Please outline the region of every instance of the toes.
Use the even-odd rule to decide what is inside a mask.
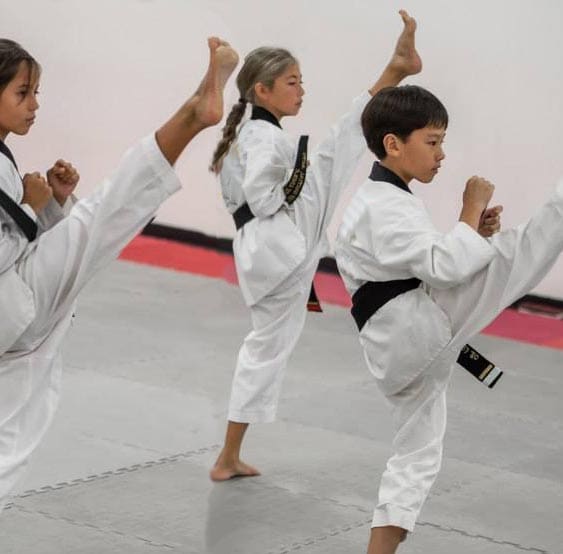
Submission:
[[[410,16],[406,10],[400,10],[399,13],[406,29],[410,32],[414,31],[416,28],[416,23],[415,19]]]
[[[208,45],[211,51],[215,51],[218,47],[222,45],[222,41],[218,37],[212,36],[207,39]]]

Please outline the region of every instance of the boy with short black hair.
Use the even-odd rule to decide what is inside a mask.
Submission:
[[[421,201],[410,192],[409,181],[431,182],[445,157],[442,147],[449,117],[442,103],[431,93],[417,86],[404,86],[380,91],[366,106],[362,119],[363,131],[370,149],[381,161],[374,164],[370,177],[358,190],[346,210],[337,237],[336,256],[340,272],[353,299],[353,314],[360,330],[360,340],[368,366],[391,407],[396,428],[392,454],[381,480],[378,505],[375,510],[368,554],[393,554],[408,531],[412,531],[421,509],[440,468],[446,421],[446,389],[458,355],[468,339],[479,332],[505,308],[536,286],[549,270],[563,249],[563,180],[549,200],[526,224],[499,234],[501,206],[487,208],[494,190],[493,185],[478,176],[470,178],[465,188],[460,220],[449,233],[438,232]]]

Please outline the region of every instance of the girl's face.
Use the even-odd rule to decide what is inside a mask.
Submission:
[[[21,62],[17,72],[13,79],[8,83],[0,95],[0,139],[4,141],[6,137],[10,132],[20,135],[26,135],[35,119],[35,113],[39,107],[37,99],[39,80],[39,76],[37,72],[31,71],[26,62]]]
[[[280,76],[275,79],[274,84],[271,89],[260,83],[255,86],[256,103],[269,111],[279,119],[285,116],[292,116],[297,115],[303,102],[302,98],[305,93],[302,84],[302,76],[298,64],[293,64],[286,69]]]

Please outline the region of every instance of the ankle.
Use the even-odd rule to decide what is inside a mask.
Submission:
[[[240,462],[239,454],[235,452],[226,451],[222,451],[217,458],[216,465],[228,466],[230,467],[234,466]]]

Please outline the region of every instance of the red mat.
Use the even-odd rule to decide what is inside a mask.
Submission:
[[[222,279],[233,284],[237,283],[235,268],[232,255],[169,240],[138,235],[125,249],[119,258],[139,263]],[[563,321],[541,316],[520,313],[515,310],[507,309],[490,325],[482,333],[496,336],[563,350]],[[339,276],[319,271],[315,278],[315,287],[322,302],[347,307],[351,305],[349,297]]]

